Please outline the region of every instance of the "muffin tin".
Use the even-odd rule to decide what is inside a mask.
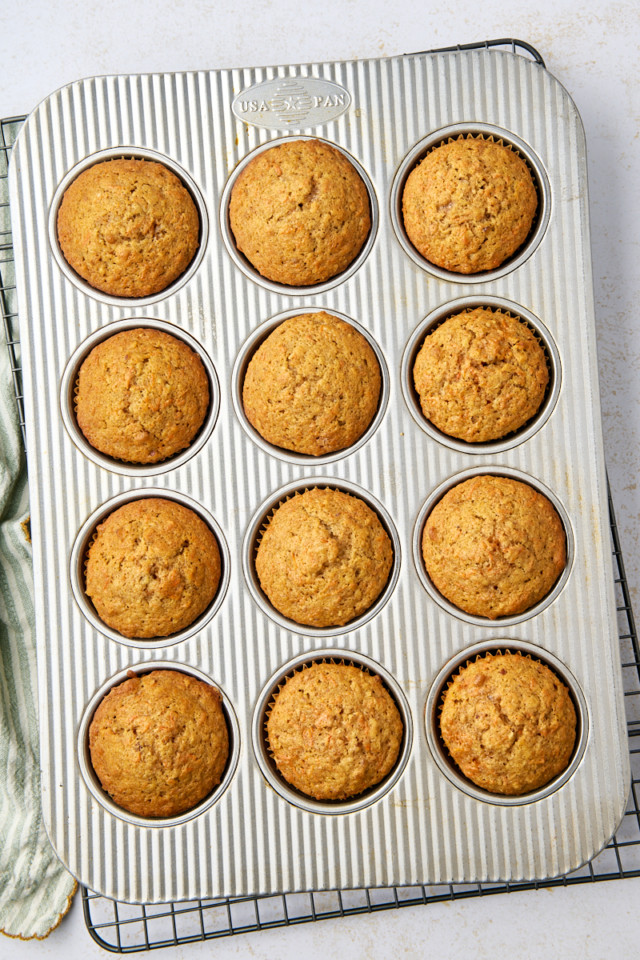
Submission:
[[[177,74],[92,78],[67,86],[46,99],[27,120],[13,148],[10,181],[23,360],[34,557],[44,819],[54,847],[71,872],[93,890],[118,900],[147,902],[398,884],[541,879],[570,872],[603,848],[624,814],[629,776],[597,381],[584,135],[579,117],[565,91],[540,64],[516,53],[488,47],[372,60]],[[117,808],[98,786],[87,758],[87,727],[98,699],[131,670],[139,673],[159,666],[194,672],[221,690],[231,729],[232,753],[223,782],[201,806],[173,820],[145,821]],[[426,578],[417,545],[427,509],[449,486],[477,472],[513,476],[543,490],[559,509],[567,534],[570,563],[548,599],[522,616],[492,622],[470,617],[442,601]],[[365,249],[345,273],[315,288],[295,289],[262,280],[234,248],[226,214],[235,175],[254,153],[287,137],[318,137],[352,157],[370,191],[373,226]],[[524,649],[553,666],[569,685],[580,716],[579,741],[566,775],[517,803],[469,789],[451,768],[438,741],[434,703],[445,679],[466,658],[495,647]],[[68,269],[57,250],[55,215],[65,184],[86,165],[111,156],[151,157],[166,163],[186,182],[200,209],[202,229],[198,256],[183,277],[155,298],[122,300],[93,291]],[[257,440],[240,408],[241,377],[251,350],[279,319],[315,309],[334,313],[366,332],[381,362],[383,386],[378,416],[360,443],[327,458],[296,457]],[[293,797],[274,772],[264,744],[263,716],[271,690],[296,665],[322,658],[343,658],[382,675],[406,722],[399,765],[380,789],[338,807]],[[152,495],[172,497],[195,508],[215,530],[223,555],[223,581],[212,607],[183,634],[157,640],[128,640],[104,627],[82,592],[84,549],[99,518],[130,499]],[[394,567],[385,592],[367,615],[343,628],[314,631],[277,616],[261,593],[251,559],[260,524],[275,503],[299,489],[331,485],[359,494],[377,510],[394,541]],[[434,269],[408,247],[398,206],[403,178],[425,150],[447,138],[470,132],[501,138],[523,154],[535,176],[541,206],[531,237],[507,264],[489,274],[460,276]],[[214,398],[207,422],[190,450],[152,468],[111,461],[86,446],[73,420],[73,386],[79,362],[96,341],[128,326],[158,326],[186,339],[205,360]],[[426,426],[410,390],[410,360],[427,328],[465,305],[501,306],[525,320],[544,342],[553,376],[541,413],[517,435],[489,444],[454,443]]]

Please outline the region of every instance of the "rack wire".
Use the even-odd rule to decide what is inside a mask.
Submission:
[[[611,542],[632,780],[628,805],[620,827],[613,838],[598,855],[578,870],[557,878],[532,882],[454,884],[402,886],[354,890],[312,891],[256,897],[208,899],[151,905],[118,902],[81,888],[85,922],[90,935],[102,948],[115,953],[126,954],[328,919],[495,894],[629,878],[640,876],[640,685],[640,652],[611,496],[609,496]],[[4,325],[21,427],[24,434],[24,412],[13,250],[10,223],[7,177],[10,152],[24,118],[16,117],[0,120],[0,308]],[[521,41],[502,40],[480,45],[521,47],[542,65],[540,54]]]

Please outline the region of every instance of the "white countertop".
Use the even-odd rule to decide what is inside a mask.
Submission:
[[[388,56],[501,37],[514,37],[531,43],[543,56],[548,70],[567,88],[583,118],[587,140],[594,280],[605,450],[628,580],[635,609],[640,611],[640,548],[637,540],[640,511],[640,326],[636,318],[640,299],[640,79],[637,67],[640,44],[640,10],[636,0],[567,2],[563,0],[459,1],[453,6],[395,6],[381,0],[328,0],[314,4],[284,0],[233,0],[156,0],[152,3],[112,0],[107,6],[91,0],[28,0],[16,5],[5,2],[0,10],[0,117],[26,114],[49,93],[68,82],[91,75],[201,69]],[[591,960],[637,956],[640,951],[640,878],[454,901],[250,934],[162,950],[157,956],[195,960],[203,956],[232,957],[324,958],[342,954],[354,958],[406,956],[503,960],[558,957]],[[87,960],[107,955],[88,937],[78,896],[70,914],[46,941],[25,943],[0,937],[0,958]]]

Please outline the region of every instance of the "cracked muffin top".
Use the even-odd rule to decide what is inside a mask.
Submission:
[[[212,685],[180,671],[162,669],[138,676],[133,676],[112,688],[97,707],[89,729],[90,760],[103,788],[119,806],[136,815],[151,817],[172,817],[193,808],[219,784],[226,765],[229,749],[229,737],[220,694]]]
[[[209,606],[218,588],[221,572],[221,560],[217,541],[212,531],[194,511],[174,501],[158,497],[150,497],[126,503],[111,513],[97,528],[87,552],[85,571],[85,592],[92,601],[99,616],[107,625],[127,637],[145,639],[169,636],[186,628]]]
[[[436,504],[427,517],[422,536],[422,552],[428,576],[443,596],[466,613],[491,619],[523,613],[543,599],[556,583],[566,564],[566,537],[561,519],[550,500],[527,483],[500,476],[480,475],[460,483],[449,490]]]
[[[566,769],[573,751],[576,733],[576,712],[568,689],[547,665],[519,653],[488,654],[466,664],[453,677],[443,696],[439,723],[441,736],[452,758],[464,775],[478,786],[491,792],[507,795],[520,795],[540,788]]]
[[[380,782],[394,767],[402,744],[403,724],[397,706],[377,675],[370,674],[358,667],[342,663],[316,662],[297,671],[287,679],[274,696],[266,724],[268,746],[279,771],[286,781],[305,794],[319,800],[344,800],[359,794]]]
[[[404,225],[410,241],[422,256],[435,265],[449,271],[468,274],[495,269],[516,252],[526,239],[532,227],[538,204],[536,188],[527,164],[515,151],[501,142],[479,136],[462,136],[432,149],[409,174],[403,192],[402,204]]]
[[[321,140],[288,140],[259,153],[242,170],[232,188],[229,207],[230,226],[238,248],[261,275],[272,281],[295,286],[306,286],[321,283],[344,271],[358,255],[370,232],[371,220],[368,191],[356,169],[343,153]]]
[[[143,464],[159,462],[188,447],[202,425],[209,406],[209,384],[202,361],[192,349],[180,339],[153,328],[139,328],[118,333],[95,346],[81,365],[76,385],[75,407],[78,426],[91,445],[103,453],[126,462]]]
[[[549,378],[549,372],[544,350],[537,338],[524,322],[506,313],[484,307],[479,307],[449,317],[426,337],[416,357],[413,370],[414,383],[424,415],[439,429],[447,435],[470,442],[484,442],[501,438],[523,426],[536,414],[544,398]]]
[[[192,261],[198,247],[200,224],[198,211],[191,195],[175,174],[161,163],[142,159],[119,158],[99,162],[81,172],[66,189],[57,214],[57,229],[59,245],[66,260],[79,276],[95,289],[114,296],[132,298],[146,297],[161,292],[182,274]]]
[[[264,439],[277,446],[300,453],[318,456],[343,449],[355,443],[369,426],[377,410],[381,384],[380,368],[375,353],[365,338],[350,324],[332,315],[319,312],[289,318],[277,327],[256,350],[247,367],[243,385],[243,405],[247,418]]]
[[[256,553],[255,565],[262,589],[274,607],[283,615],[298,623],[316,627],[341,626],[365,613],[373,604],[387,583],[393,561],[391,541],[376,513],[359,498],[331,488],[314,488],[295,495],[277,506],[267,522]]]

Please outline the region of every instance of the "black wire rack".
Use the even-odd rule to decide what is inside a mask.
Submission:
[[[82,888],[84,917],[89,933],[102,948],[115,953],[126,954],[329,919],[501,893],[640,877],[640,720],[640,653],[612,501],[609,495],[610,526],[619,635],[629,743],[632,782],[627,808],[619,829],[603,850],[579,870],[557,878],[531,882],[449,884],[288,893],[258,897],[206,899],[152,905],[120,903]],[[10,222],[7,178],[10,151],[24,118],[16,117],[0,120],[0,307],[4,323],[21,426],[24,432],[24,414],[13,249]],[[479,45],[520,47],[542,66],[543,62],[537,51],[521,41],[501,40]]]

